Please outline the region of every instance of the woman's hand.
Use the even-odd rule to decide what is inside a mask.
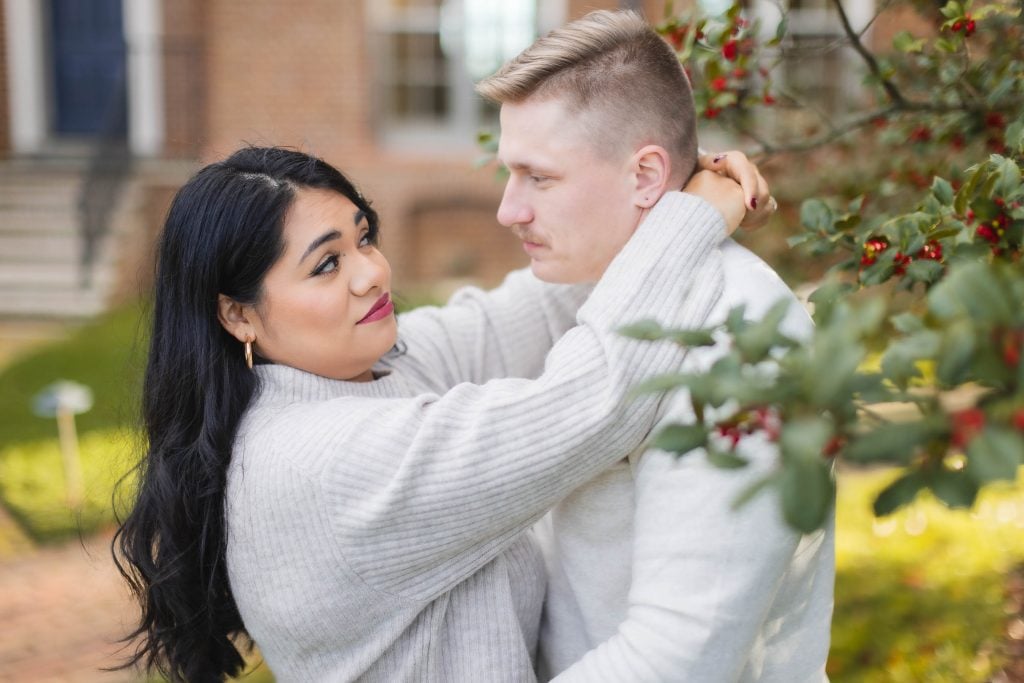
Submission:
[[[771,197],[767,183],[761,175],[756,165],[749,160],[744,153],[737,151],[730,151],[725,153],[703,154],[698,159],[699,169],[715,172],[731,179],[740,185],[744,194],[740,200],[746,213],[739,224],[746,229],[751,230],[763,227],[777,207],[775,200]]]
[[[722,214],[725,220],[727,234],[732,234],[740,225],[746,214],[743,188],[735,181],[716,172],[705,170],[698,170],[681,191],[696,195],[710,204]]]

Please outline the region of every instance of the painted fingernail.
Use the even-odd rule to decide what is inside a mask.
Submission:
[[[752,209],[756,210],[757,208],[757,198],[753,197],[750,202],[751,206]]]
[[[721,161],[722,159],[726,158],[727,155],[723,153],[724,154],[719,154],[714,157],[713,159],[713,163],[717,163]]]

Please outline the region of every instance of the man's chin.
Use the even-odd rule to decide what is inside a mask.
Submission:
[[[530,267],[532,272],[537,279],[552,284],[585,284],[594,282],[596,279],[589,279],[582,276],[582,274],[575,272],[548,261],[542,261],[535,259],[531,259]]]

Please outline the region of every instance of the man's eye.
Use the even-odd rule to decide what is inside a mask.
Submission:
[[[540,183],[549,180],[547,176],[530,175],[529,177],[532,182],[536,183]]]
[[[314,276],[321,275],[331,272],[337,269],[339,264],[339,259],[337,255],[331,255],[326,258],[314,269],[313,274]]]

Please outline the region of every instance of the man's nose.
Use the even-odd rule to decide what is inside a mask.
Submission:
[[[529,224],[532,220],[532,212],[529,206],[524,200],[515,178],[510,178],[507,182],[503,196],[497,212],[497,221],[505,227],[511,227],[517,224]]]

